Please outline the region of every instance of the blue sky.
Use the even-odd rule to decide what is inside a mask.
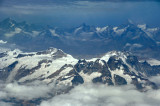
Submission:
[[[86,23],[92,25],[98,26],[113,25],[118,25],[124,23],[129,19],[136,23],[146,23],[152,26],[160,26],[160,4],[159,0],[0,0],[0,20],[2,20],[5,18],[10,17],[19,21],[21,21],[25,20],[31,23],[42,24],[49,24],[55,26],[65,27],[69,27],[76,26],[82,23]]]

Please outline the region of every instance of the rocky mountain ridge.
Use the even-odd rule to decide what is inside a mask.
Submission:
[[[127,52],[122,52],[114,51],[106,53],[105,55],[100,58],[95,58],[88,60],[83,59],[79,60],[72,57],[72,56],[65,53],[62,50],[54,48],[51,48],[45,51],[37,52],[25,53],[19,50],[9,51],[5,51],[7,52],[0,53],[0,62],[1,60],[0,69],[0,80],[1,80],[7,83],[10,83],[15,81],[22,84],[29,83],[30,83],[36,80],[39,80],[45,83],[49,83],[56,82],[56,85],[63,85],[72,87],[80,84],[87,83],[100,83],[110,85],[123,85],[132,84],[136,86],[138,90],[144,91],[150,89],[157,89],[157,85],[147,79],[149,78],[147,77],[159,75],[160,71],[160,66],[152,66],[146,62],[139,62],[139,61],[136,56],[134,56]]]

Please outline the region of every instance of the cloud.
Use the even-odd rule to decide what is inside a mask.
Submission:
[[[157,76],[151,77],[150,76],[149,80],[156,83],[159,87],[160,85],[160,75]]]
[[[22,85],[17,83],[17,82],[5,84],[6,83],[1,83],[0,86],[0,101],[1,99],[16,98],[18,100],[32,100],[38,98],[44,97],[48,97],[51,95],[49,94],[54,94],[54,87],[55,87],[53,83],[51,84],[47,84],[49,85],[39,82],[40,81],[35,81],[35,82],[28,84]]]
[[[108,2],[139,2],[152,1],[159,2],[159,0],[37,0],[39,1],[35,0],[20,0],[22,1],[16,0],[1,0],[1,3],[5,3],[5,2],[9,4],[14,4],[12,3],[17,4],[38,4],[36,3],[41,4],[47,4],[51,3],[58,4],[62,4],[71,3],[79,1],[83,1],[98,2],[103,2],[101,1],[105,2],[103,1]]]
[[[152,106],[159,105],[160,101],[160,90],[154,91],[150,91],[143,93],[136,90],[132,85],[117,87],[109,87],[105,85],[98,85],[89,84],[85,85],[81,85],[76,87],[70,91],[70,93],[57,96],[51,99],[52,100],[43,101],[40,106],[52,106],[50,105],[59,106],[99,106],[139,106]]]
[[[90,2],[160,2],[159,0],[37,0],[39,1],[35,0],[19,0],[21,1],[17,0],[0,0],[0,5],[4,6],[19,5],[25,5],[23,4],[28,5],[54,5],[52,4],[59,5],[77,5],[77,2],[81,2],[85,1]]]
[[[97,2],[144,2],[149,1],[149,2],[153,1],[154,2],[159,2],[159,0],[71,0],[74,1],[84,1]]]
[[[66,86],[55,86],[55,83],[48,84],[40,82],[41,81],[33,81],[35,82],[24,84],[26,85],[19,84],[16,82],[7,84],[3,83],[0,83],[0,100],[6,100],[10,98],[16,98],[16,100],[25,100],[23,101],[34,100],[40,98],[45,98],[40,104],[40,106],[52,106],[50,105],[59,106],[107,106],[136,106],[152,106],[159,105],[160,103],[160,90],[150,90],[146,92],[139,92],[133,85],[121,86],[109,86],[102,84],[92,84],[90,83],[77,86],[74,88],[68,93],[55,96],[56,92],[62,89],[66,89]],[[0,102],[0,105],[9,106],[15,103],[3,102]],[[153,80],[156,81],[158,80]]]
[[[5,14],[9,13],[8,14],[8,15],[15,14],[13,13],[20,15],[31,15],[36,13],[40,13],[41,11],[45,13],[46,11],[48,12],[57,11],[59,7],[59,9],[72,8],[73,11],[73,7],[71,6],[75,6],[76,8],[83,7],[87,8],[93,5],[94,6],[100,4],[98,3],[103,3],[97,8],[105,7],[109,7],[111,6],[104,3],[107,3],[109,2],[112,3],[131,2],[147,2],[145,1],[152,2],[159,2],[159,0],[37,0],[20,0],[22,1],[16,0],[1,0],[4,2],[1,2],[0,11],[1,12]],[[105,5],[101,5],[104,4],[106,4]],[[92,4],[95,3],[94,5]],[[48,10],[50,11],[47,11]]]
[[[27,86],[25,85],[19,85],[16,83],[10,83],[9,85],[8,83],[4,89],[6,90],[4,91],[8,93],[6,94],[10,97],[14,97],[18,99],[27,100],[29,100],[41,97],[47,97],[52,88],[51,86],[43,85],[44,84],[40,85],[42,84],[38,85]]]
[[[156,65],[160,65],[160,61],[155,59],[148,59],[147,62],[152,66]]]
[[[14,29],[16,30],[5,34],[6,37],[11,37],[15,35],[16,34],[20,33],[22,30],[23,29],[17,28]]]
[[[12,106],[10,103],[2,102],[0,102],[0,106]]]

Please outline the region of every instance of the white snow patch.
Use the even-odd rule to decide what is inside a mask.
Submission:
[[[74,34],[76,34],[80,29],[81,31],[82,27],[78,27],[80,28],[75,29]]]
[[[101,33],[107,30],[108,26],[102,28],[98,27],[97,26],[96,31],[99,33]]]
[[[118,28],[119,27],[114,27],[113,29],[115,33],[116,31]]]
[[[83,70],[79,73],[82,78],[83,78],[85,84],[86,83],[92,82],[93,79],[97,77],[100,77],[101,75],[101,73],[97,72],[93,72],[93,73],[89,75],[90,74],[84,74],[83,71]]]
[[[116,34],[121,35],[126,29],[127,28],[119,29],[117,28],[119,27],[114,27],[113,29]]]
[[[158,28],[148,28],[147,31],[150,32],[154,32],[158,30]]]
[[[160,42],[155,42],[159,45],[160,45]]]
[[[32,31],[32,35],[35,36],[39,35],[41,33],[37,31]]]
[[[0,40],[0,44],[6,44],[8,42],[6,41]]]
[[[126,43],[125,47],[131,46],[131,44],[130,43]]]
[[[16,25],[12,23],[11,27],[15,26]]]
[[[140,24],[136,26],[139,26],[137,27],[143,30],[147,29],[146,28],[146,24],[142,24],[141,26]]]
[[[139,44],[135,44],[137,43],[133,44],[133,47],[141,48],[143,45]]]
[[[136,36],[132,38],[134,40],[139,38],[141,36],[137,35]]]
[[[104,63],[102,60],[99,60],[99,62],[103,67]]]
[[[55,30],[50,29],[50,33],[51,32],[53,36],[59,37],[58,33],[57,35],[55,31]]]

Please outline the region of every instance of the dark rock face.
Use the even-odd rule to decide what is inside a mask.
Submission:
[[[20,58],[28,56],[33,56],[35,54],[20,54],[15,58]]]
[[[149,86],[153,89],[158,89],[158,86],[154,83],[146,79],[144,79],[139,77],[137,78],[132,78],[132,84],[134,84],[138,90],[143,91],[145,91],[145,87]],[[145,82],[146,83],[139,83],[138,80],[139,79]]]
[[[139,62],[136,56],[128,56],[127,58],[127,62],[130,66],[135,68],[136,71],[137,69],[139,73],[146,73],[144,74],[148,77],[152,76],[156,76],[156,75],[160,74],[160,70],[159,72],[160,66],[152,66],[145,61],[146,62],[141,63]]]
[[[100,72],[103,67],[102,65],[97,62],[100,60],[98,60],[95,62],[88,62],[84,60],[80,60],[78,63],[78,64],[75,65],[75,70],[76,68],[77,72],[81,72],[83,69],[83,71],[86,75],[86,72],[88,74],[92,74],[94,72]]]
[[[0,58],[4,57],[8,54],[5,53],[0,53]]]
[[[83,78],[81,76],[77,75],[78,76],[74,76],[73,80],[71,81],[73,85],[77,85],[85,83],[84,82]]]
[[[110,85],[114,85],[110,77],[102,76],[100,77],[95,78],[91,81],[94,83],[101,83]]]
[[[2,69],[1,68],[0,75],[0,80],[1,80],[5,81],[8,77],[10,73],[15,67],[18,63],[18,61],[16,61],[14,62],[7,67],[6,67]]]
[[[120,75],[114,75],[115,83],[115,85],[126,85],[127,83],[127,82],[124,78],[119,76]]]
[[[106,62],[104,60],[103,63],[104,61],[104,65],[101,70],[102,71],[100,71],[102,75],[99,77],[93,79],[92,82],[95,83],[101,83],[111,85],[113,85],[111,73],[108,69],[108,66]]]
[[[9,72],[13,70],[18,63],[18,61],[13,62],[12,64],[5,68],[5,70],[9,71]]]
[[[138,82],[137,78],[132,78],[132,84],[134,84],[135,85],[137,89],[142,89],[142,87],[143,89],[142,84],[138,83]]]
[[[99,63],[101,61],[98,59],[94,62],[88,62],[85,60],[79,60],[79,61],[75,66],[76,71],[79,72],[83,72],[85,74],[90,75],[95,72],[97,72],[101,73],[101,76],[99,77],[94,78],[92,81],[94,83],[101,83],[111,85],[113,85],[113,83],[111,79],[111,73],[108,69],[107,63],[104,61],[103,60],[104,65],[103,65]]]
[[[54,59],[65,57],[66,57],[66,54],[61,50],[57,50],[57,52],[53,54],[52,54]]]
[[[116,70],[114,69],[120,68],[120,67],[123,63],[124,62],[120,59],[117,60],[116,57],[112,56],[114,57],[110,57],[108,62],[107,63],[109,67],[111,70]]]

